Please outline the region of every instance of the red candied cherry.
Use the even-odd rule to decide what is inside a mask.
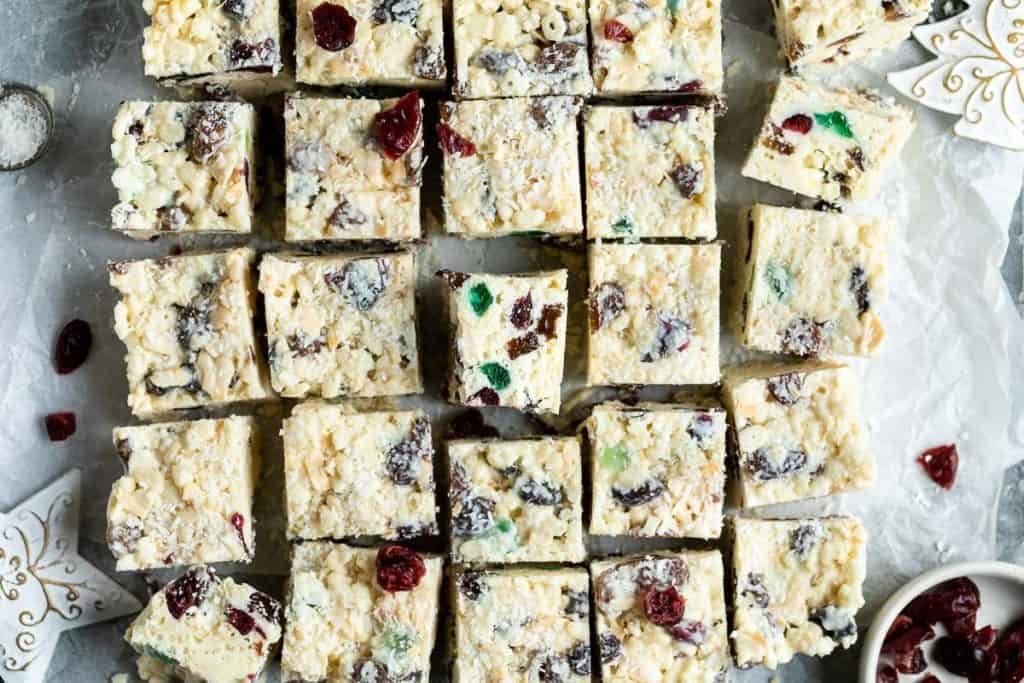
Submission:
[[[463,157],[474,156],[477,151],[474,143],[461,135],[446,123],[442,123],[437,126],[437,132],[439,136],[442,147],[447,154]]]
[[[416,553],[402,546],[390,544],[381,547],[376,558],[376,575],[378,583],[383,589],[389,592],[400,592],[409,591],[415,588],[426,573],[425,565],[421,557]]]
[[[86,321],[79,319],[73,319],[64,326],[58,336],[55,352],[55,362],[58,373],[63,375],[71,373],[83,364],[87,358],[93,341],[90,325]]]
[[[45,417],[45,425],[48,436],[50,440],[55,442],[64,441],[75,433],[76,429],[76,417],[74,413],[70,412],[51,413]]]
[[[646,617],[653,623],[664,626],[671,626],[678,623],[682,618],[685,608],[685,600],[673,586],[663,590],[659,590],[655,588],[650,588],[643,593],[643,607]]]
[[[397,159],[404,155],[413,145],[422,123],[422,113],[420,105],[420,97],[418,91],[413,91],[402,97],[390,108],[377,113],[374,120],[374,136],[377,143],[386,157],[393,160]]]
[[[357,22],[344,6],[328,2],[323,2],[311,11],[311,16],[315,41],[322,49],[333,52],[338,52],[350,46],[354,41]]]
[[[796,114],[784,120],[782,124],[782,129],[805,135],[810,131],[813,126],[813,118],[804,114]]]
[[[949,444],[927,449],[919,455],[918,461],[932,480],[941,487],[947,490],[951,490],[955,482],[958,467],[959,457],[955,444]]]
[[[619,21],[614,19],[605,23],[604,28],[604,35],[605,39],[625,44],[634,41],[634,34],[626,25]]]

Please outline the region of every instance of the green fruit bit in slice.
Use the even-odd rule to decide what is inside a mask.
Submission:
[[[667,5],[670,15],[673,16],[677,13],[678,5],[679,0],[667,0]]]
[[[823,114],[817,112],[814,116],[816,123],[824,128],[829,129],[844,138],[853,138],[854,136],[848,120],[845,114],[840,111],[833,111]]]
[[[785,265],[775,260],[770,260],[766,266],[765,271],[765,278],[772,293],[777,301],[783,301],[789,298],[797,283],[795,277]]]
[[[602,453],[600,458],[600,462],[603,467],[619,472],[624,471],[628,466],[630,462],[630,457],[628,452],[621,444],[614,446],[605,448]]]
[[[622,216],[617,221],[612,224],[612,228],[615,233],[630,234],[635,231],[635,225],[628,216]]]
[[[468,297],[470,305],[473,310],[478,316],[482,316],[486,312],[493,302],[493,296],[485,283],[479,282],[469,289]]]
[[[480,366],[481,372],[487,377],[488,381],[493,388],[499,391],[503,390],[509,386],[511,382],[510,374],[506,368],[498,363],[487,363]]]
[[[518,545],[518,531],[514,522],[507,518],[498,518],[493,526],[484,535],[500,554],[508,554],[514,551]]]
[[[410,626],[403,624],[396,624],[392,627],[388,628],[374,637],[371,643],[371,648],[374,658],[386,664],[389,670],[396,671],[402,671],[408,654],[418,640],[417,632]]]

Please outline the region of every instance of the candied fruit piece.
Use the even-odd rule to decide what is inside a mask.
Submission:
[[[355,39],[357,21],[343,6],[328,2],[323,2],[311,11],[311,17],[316,44],[323,49],[332,52],[338,52],[350,46]]]
[[[813,126],[813,120],[808,116],[804,114],[796,114],[784,120],[782,124],[782,129],[802,134],[807,134]]]
[[[447,154],[463,157],[467,157],[474,156],[477,151],[475,145],[472,141],[456,132],[452,127],[445,123],[442,123],[437,126],[437,132],[443,149]]]
[[[418,91],[413,91],[400,98],[392,107],[377,113],[374,119],[374,136],[377,144],[387,158],[394,160],[403,156],[414,145],[422,123],[422,113],[420,103],[420,97]]]
[[[918,461],[932,480],[941,487],[947,490],[951,490],[955,482],[958,466],[959,456],[955,444],[948,444],[927,449],[919,455]]]
[[[625,44],[634,41],[634,35],[630,29],[624,24],[617,20],[613,19],[606,22],[604,26],[604,35],[605,39]]]
[[[655,588],[650,588],[643,593],[643,607],[645,616],[653,623],[664,626],[670,626],[678,623],[682,617],[685,609],[685,600],[673,586],[662,590]]]
[[[73,319],[64,326],[58,336],[55,352],[55,360],[58,374],[64,375],[72,372],[82,365],[87,358],[92,344],[92,336],[90,324],[80,319]]]
[[[416,553],[402,546],[389,544],[381,547],[376,555],[376,575],[378,584],[385,590],[389,592],[400,592],[409,591],[415,588],[426,573],[426,567],[421,557]]]
[[[76,415],[71,412],[60,412],[47,415],[44,419],[46,431],[49,439],[54,442],[64,441],[75,433],[77,424]]]

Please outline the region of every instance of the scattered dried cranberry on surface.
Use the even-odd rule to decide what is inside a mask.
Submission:
[[[327,51],[336,52],[349,47],[354,41],[357,21],[343,6],[328,2],[323,2],[311,11],[311,16],[315,41],[318,46]]]
[[[457,132],[445,122],[437,125],[437,131],[442,147],[447,154],[463,157],[467,157],[475,155],[477,151],[474,143]]]
[[[941,487],[947,490],[951,490],[955,482],[958,466],[959,458],[956,446],[953,444],[949,444],[927,449],[919,455],[918,461],[932,480]]]
[[[379,550],[376,559],[376,573],[378,584],[385,590],[389,592],[398,592],[409,591],[416,587],[426,572],[425,564],[418,554],[402,546],[396,545],[384,545]]]
[[[686,105],[671,105],[665,106],[653,107],[643,114],[636,112],[633,115],[634,124],[643,129],[649,128],[652,122],[678,123],[687,120],[690,107]]]
[[[533,304],[531,292],[524,296],[516,299],[513,303],[510,319],[511,324],[518,329],[523,329],[528,328],[532,320]]]
[[[786,130],[802,134],[807,134],[813,126],[813,119],[807,115],[801,114],[796,114],[784,120],[781,127]]]
[[[73,319],[64,326],[58,336],[55,353],[55,361],[58,374],[64,375],[72,372],[82,365],[87,358],[93,341],[90,324],[80,319]]]
[[[634,34],[626,25],[619,21],[614,19],[605,23],[604,28],[604,35],[605,39],[625,44],[634,41]]]
[[[75,433],[77,424],[75,414],[71,412],[63,412],[59,413],[55,413],[45,416],[45,425],[48,436],[50,440],[56,442],[65,440]]]
[[[898,674],[892,666],[884,666],[878,671],[877,678],[877,683],[898,683]]]
[[[675,588],[671,586],[662,590],[651,588],[643,592],[643,607],[645,615],[653,623],[664,626],[670,626],[678,623],[682,618],[685,607],[685,601]]]
[[[418,91],[413,91],[403,96],[390,108],[377,113],[374,120],[374,135],[377,143],[386,157],[393,160],[400,158],[414,145],[422,123],[422,113],[420,103],[420,97]]]
[[[168,611],[175,620],[180,619],[189,609],[198,605],[204,601],[209,589],[213,574],[211,569],[200,567],[195,567],[190,569],[183,575],[166,586],[165,591],[165,600]]]

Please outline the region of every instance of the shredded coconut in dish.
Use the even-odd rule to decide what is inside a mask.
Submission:
[[[34,157],[46,142],[47,134],[47,123],[45,112],[26,94],[17,92],[4,96],[4,91],[0,88],[0,167],[12,167],[25,163]]]

